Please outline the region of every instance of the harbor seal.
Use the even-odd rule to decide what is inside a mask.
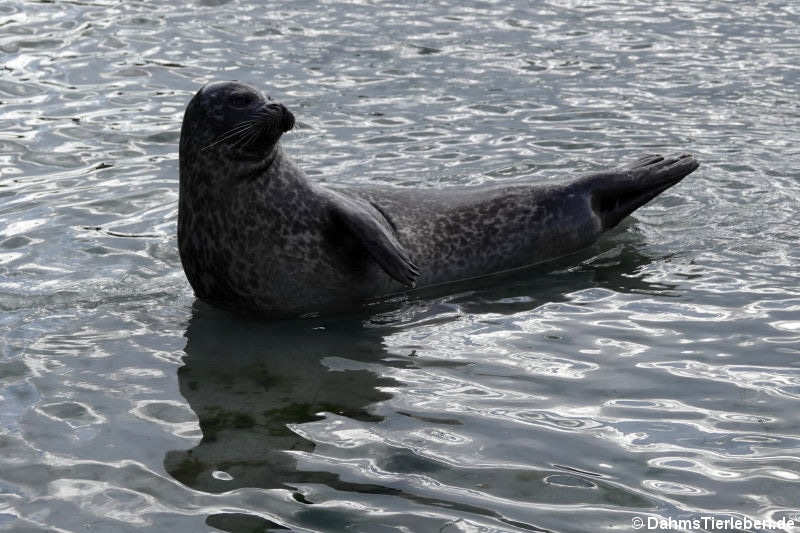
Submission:
[[[572,253],[588,245],[631,213],[699,167],[692,155],[646,156],[624,168],[588,175],[557,185],[525,182],[511,185],[420,189],[366,186],[334,188],[313,183],[283,150],[278,140],[295,125],[295,117],[286,107],[267,98],[250,86],[236,82],[217,82],[204,85],[189,102],[183,119],[179,153],[180,180],[179,191],[178,242],[183,269],[197,297],[221,306],[275,316],[291,316],[353,308],[366,301],[412,288],[472,278],[537,263]]]

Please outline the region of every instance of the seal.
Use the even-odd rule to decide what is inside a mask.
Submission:
[[[439,190],[384,187],[327,188],[312,182],[284,151],[278,140],[294,126],[295,117],[286,107],[249,86],[238,82],[217,82],[204,85],[189,102],[183,119],[179,153],[180,181],[179,191],[178,242],[183,269],[197,297],[221,306],[275,316],[289,316],[354,308],[366,301],[413,288],[472,278],[545,261],[585,248],[629,214],[681,180],[700,165],[691,155],[645,156],[627,167],[586,175],[561,184],[520,183],[511,185],[443,188]]]

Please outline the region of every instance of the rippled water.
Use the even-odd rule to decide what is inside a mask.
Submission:
[[[273,527],[304,531],[628,531],[634,518],[796,518],[800,517],[800,221],[800,105],[800,12],[795,2],[521,2],[384,3],[107,2],[41,3],[7,0],[0,5],[0,454],[0,529],[16,531],[262,531]],[[299,127],[285,138],[286,149],[316,180],[339,184],[385,183],[408,188],[563,177],[612,166],[648,152],[692,151],[703,162],[700,169],[589,250],[549,265],[371,306],[362,316],[265,323],[237,318],[194,301],[176,252],[177,142],[184,105],[202,82],[235,78],[256,84],[295,111]]]

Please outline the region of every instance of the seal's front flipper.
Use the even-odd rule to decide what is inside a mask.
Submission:
[[[411,260],[407,252],[398,241],[390,229],[381,224],[376,217],[364,207],[349,199],[340,198],[333,206],[334,214],[343,224],[364,246],[370,255],[390,277],[409,287],[415,287],[415,280],[419,274],[417,267]]]

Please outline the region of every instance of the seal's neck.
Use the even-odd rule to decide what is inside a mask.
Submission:
[[[276,144],[273,150],[268,157],[263,160],[262,165],[253,175],[253,179],[262,180],[265,188],[272,190],[279,190],[285,188],[295,190],[309,186],[309,182],[307,177],[303,170],[296,166],[292,160],[284,151],[280,145]]]

